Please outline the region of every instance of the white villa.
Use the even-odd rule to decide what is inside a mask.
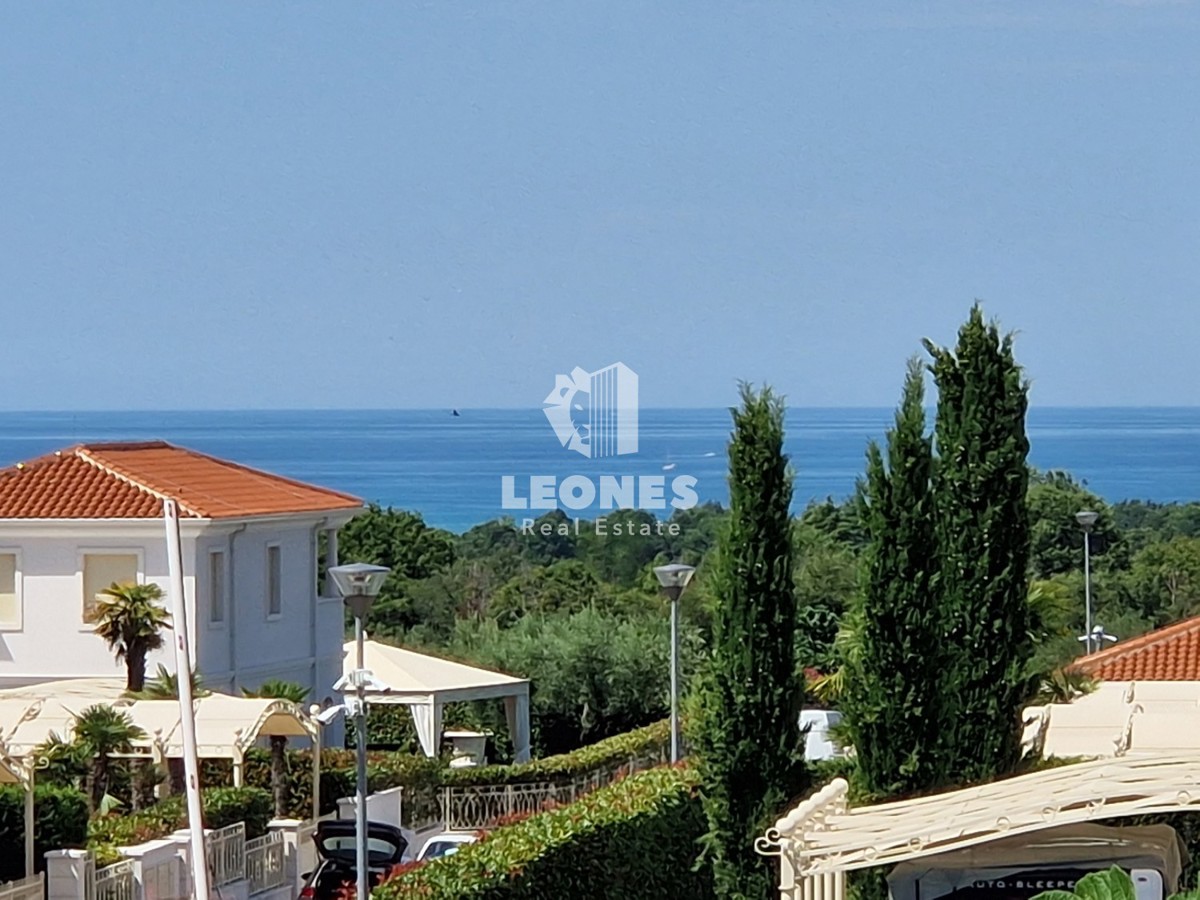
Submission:
[[[71,678],[122,677],[125,671],[91,626],[97,592],[115,582],[169,584],[162,501],[171,498],[178,504],[192,657],[206,688],[236,694],[272,678],[306,685],[316,703],[329,696],[343,669],[344,611],[336,592],[317,583],[319,537],[323,534],[329,565],[337,564],[337,530],[363,508],[358,498],[252,469],[164,442],[85,444],[0,470],[0,689]],[[161,664],[174,671],[174,655],[170,642],[147,661],[148,676]]]

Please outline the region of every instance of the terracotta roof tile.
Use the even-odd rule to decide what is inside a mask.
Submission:
[[[1112,681],[1200,681],[1200,616],[1181,621],[1122,643],[1077,661],[1071,667],[1101,680]]]
[[[162,514],[162,499],[175,499],[183,516],[212,519],[356,509],[363,503],[356,497],[260,471],[163,442],[85,444],[0,470],[0,519],[100,519],[159,518]]]

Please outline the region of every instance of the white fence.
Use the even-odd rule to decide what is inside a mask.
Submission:
[[[276,831],[264,836],[246,842],[244,852],[244,868],[250,897],[280,887],[286,883],[287,875],[285,852],[285,841],[281,832]]]
[[[206,848],[209,870],[213,877],[212,882],[214,887],[222,887],[243,880],[245,876],[245,861],[246,843],[244,823],[240,822],[212,832],[206,837]]]
[[[136,884],[134,874],[134,864],[132,860],[125,860],[97,870],[92,859],[88,867],[89,874],[88,885],[90,892],[85,892],[89,900],[136,900]]]
[[[44,875],[41,873],[18,880],[0,884],[0,900],[42,900],[44,893]]]
[[[442,792],[442,819],[447,830],[472,831],[494,826],[508,817],[531,815],[551,806],[568,804],[593,791],[610,784],[619,777],[660,765],[668,760],[665,752],[651,752],[618,764],[602,767],[563,783],[551,781],[505,785],[475,785],[444,788]]]

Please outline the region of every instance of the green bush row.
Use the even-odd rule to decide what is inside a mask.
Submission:
[[[35,864],[37,872],[44,870],[44,855],[48,850],[82,847],[86,841],[88,809],[85,795],[78,789],[39,784],[35,789]],[[17,785],[4,785],[0,790],[0,881],[8,881],[24,876],[24,788]]]
[[[419,897],[428,900],[546,900],[569,897],[579,900],[634,900],[682,897],[704,900],[713,897],[709,872],[693,870],[705,824],[694,774],[686,768],[662,767],[636,774],[584,797],[574,804],[538,814],[495,831],[476,844],[463,847],[457,854],[427,863],[405,866],[372,894],[378,900]]]
[[[502,766],[498,765],[445,770],[443,783],[447,785],[510,784],[544,781],[567,781],[600,769],[617,767],[633,760],[650,757],[667,762],[670,737],[669,721],[664,720],[639,729],[611,737],[573,751],[517,765]]]
[[[670,723],[663,721],[567,753],[517,765],[498,765],[450,770],[444,760],[431,759],[419,754],[378,751],[368,752],[368,781],[371,792],[402,786],[406,789],[403,808],[406,822],[438,812],[440,787],[485,784],[515,784],[546,781],[564,782],[597,770],[619,767],[634,759],[651,758],[667,761]],[[324,749],[321,762],[321,815],[335,810],[337,798],[352,796],[356,785],[355,754],[351,750]],[[311,817],[312,778],[311,773],[311,750],[290,750],[286,752],[288,791],[288,815],[305,820]],[[270,752],[256,747],[246,754],[243,770],[245,785],[271,790]],[[233,778],[230,762],[213,760],[202,764],[201,784],[230,784]]]
[[[177,795],[163,799],[144,810],[131,814],[112,814],[95,818],[87,825],[86,844],[96,854],[98,866],[113,862],[119,858],[118,848],[161,838],[187,826],[188,821],[185,798]],[[212,787],[202,790],[203,815],[207,828],[218,829],[240,822],[245,822],[247,839],[264,835],[274,812],[271,792],[255,787]]]

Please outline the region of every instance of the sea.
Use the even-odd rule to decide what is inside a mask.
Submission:
[[[537,516],[544,510],[523,511],[504,507],[504,479],[510,479],[512,498],[519,502],[537,491],[529,479],[550,479],[554,485],[575,474],[597,482],[601,475],[660,477],[669,502],[674,479],[691,477],[699,501],[727,502],[726,451],[732,422],[728,409],[641,409],[638,453],[592,460],[562,446],[540,410],[461,409],[456,416],[449,410],[408,410],[25,412],[0,413],[0,466],[6,466],[80,443],[160,439],[271,472],[344,491],[386,507],[418,511],[430,525],[458,532],[500,516]],[[1039,469],[1065,469],[1110,503],[1127,498],[1171,503],[1200,500],[1200,408],[1034,408],[1029,412],[1030,460]],[[867,442],[881,437],[893,418],[891,409],[789,408],[785,449],[795,470],[795,503],[798,512],[812,500],[847,498],[862,473]],[[594,505],[568,513],[585,518],[604,514]]]

